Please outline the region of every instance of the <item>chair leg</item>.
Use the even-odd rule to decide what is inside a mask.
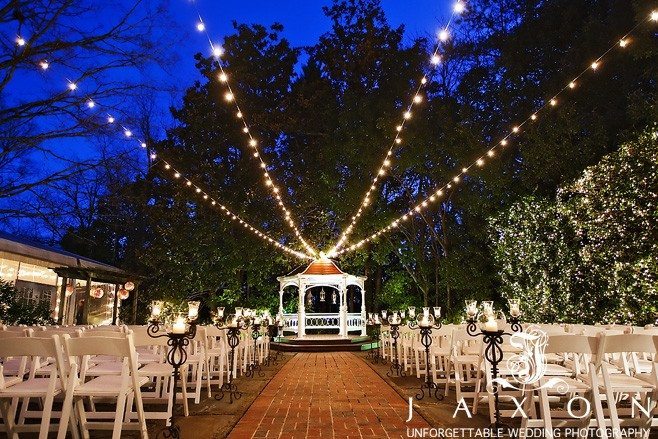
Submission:
[[[122,391],[117,398],[116,407],[116,413],[114,422],[113,429],[112,439],[120,439],[124,419],[126,404],[126,394]]]
[[[89,431],[87,428],[87,422],[84,405],[83,398],[76,398],[75,405],[77,411],[79,423],[83,439],[90,439]]]
[[[167,413],[166,426],[171,426],[171,418],[173,411],[173,404],[174,392],[178,391],[174,386],[174,379],[170,377],[169,381],[167,399]]]
[[[0,411],[2,415],[4,422],[5,427],[7,431],[7,437],[13,439],[19,439],[18,432],[17,434],[14,430],[15,427],[14,418],[11,414],[10,405],[9,401],[2,399],[0,402]]]
[[[39,439],[47,439],[49,431],[51,416],[52,418],[52,411],[54,398],[55,388],[54,381],[51,381],[52,385],[48,387],[48,391],[46,397],[44,401],[42,416],[40,426]]]

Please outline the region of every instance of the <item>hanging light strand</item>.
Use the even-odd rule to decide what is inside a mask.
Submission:
[[[593,61],[554,95],[546,100],[522,122],[514,125],[506,135],[498,142],[489,148],[478,158],[453,176],[450,182],[434,190],[431,195],[423,199],[407,212],[393,220],[386,226],[367,237],[342,249],[333,252],[328,256],[335,257],[356,250],[373,241],[382,235],[397,229],[401,223],[405,222],[426,210],[432,205],[442,200],[448,191],[458,184],[462,182],[472,168],[481,168],[485,166],[488,160],[493,160],[500,151],[504,151],[509,144],[520,135],[523,126],[537,120],[540,113],[558,105],[561,97],[568,91],[576,88],[581,77],[588,73],[594,73],[601,69],[604,58],[616,48],[626,49],[631,42],[630,37],[638,27],[649,21],[658,22],[658,11],[653,11],[647,18],[639,22],[598,57]]]
[[[246,139],[249,153],[256,159],[263,174],[263,181],[267,189],[270,191],[283,215],[283,219],[286,224],[293,232],[295,236],[302,244],[310,256],[318,257],[318,252],[302,235],[294,219],[290,210],[283,201],[283,193],[287,191],[280,188],[276,183],[269,171],[270,168],[263,158],[258,145],[258,140],[253,136],[244,113],[239,105],[234,91],[230,84],[228,72],[223,66],[221,62],[221,57],[224,53],[223,48],[218,44],[213,42],[208,30],[207,26],[195,4],[196,12],[199,19],[196,25],[196,30],[206,35],[212,54],[215,58],[219,69],[219,74],[217,78],[220,84],[224,86],[226,91],[223,97],[228,105],[233,105],[235,111],[235,115],[242,125],[242,132]]]
[[[393,154],[394,150],[403,144],[402,133],[408,121],[411,119],[414,106],[419,106],[424,100],[423,91],[426,89],[427,85],[433,78],[439,65],[442,63],[441,50],[442,45],[450,39],[450,28],[456,16],[465,11],[465,3],[461,0],[453,4],[453,11],[446,25],[438,32],[437,37],[438,41],[429,60],[429,67],[426,72],[421,77],[411,96],[410,101],[403,113],[400,122],[395,128],[393,139],[390,146],[387,150],[384,158],[371,181],[371,183],[365,194],[357,210],[351,218],[350,222],[336,243],[327,254],[331,257],[337,254],[336,252],[345,244],[365,210],[372,202],[372,194],[376,190],[378,185],[392,166]]]
[[[264,232],[255,227],[243,219],[196,184],[190,179],[186,177],[169,162],[163,159],[160,159],[168,178],[179,181],[185,186],[192,190],[199,198],[210,206],[217,209],[223,214],[222,217],[227,218],[253,234],[265,242],[273,246],[282,251],[301,259],[314,259],[313,257],[304,253],[293,249],[281,243]]]

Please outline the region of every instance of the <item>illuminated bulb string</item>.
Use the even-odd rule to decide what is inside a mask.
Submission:
[[[462,0],[458,0],[453,6],[453,11],[451,16],[447,23],[437,35],[439,41],[436,45],[434,50],[430,58],[430,67],[428,72],[422,76],[413,94],[410,102],[402,114],[402,119],[395,129],[393,140],[366,193],[359,207],[337,242],[328,253],[329,258],[337,255],[337,251],[344,245],[368,205],[372,202],[371,195],[376,190],[378,182],[383,179],[392,164],[393,152],[395,148],[403,143],[401,134],[405,127],[407,121],[411,119],[413,107],[422,103],[424,99],[422,92],[433,77],[437,67],[442,61],[441,56],[439,52],[442,44],[449,40],[450,36],[450,27],[456,15],[461,14],[465,9],[465,4]]]
[[[223,213],[225,217],[241,226],[265,242],[274,246],[280,250],[297,257],[301,259],[314,259],[313,257],[304,253],[295,250],[279,242],[257,228],[253,226],[244,220],[237,214],[231,211],[228,207],[217,200],[188,178],[176,169],[166,160],[160,159],[165,170],[171,174],[172,179],[181,181],[204,201],[213,207],[217,208]]]
[[[286,225],[291,228],[295,236],[302,244],[310,256],[317,257],[319,253],[304,238],[292,217],[292,212],[286,206],[283,200],[282,191],[277,185],[268,170],[268,165],[264,160],[258,146],[258,141],[252,134],[244,114],[238,103],[234,92],[229,83],[229,76],[219,60],[224,52],[223,48],[219,45],[214,43],[211,38],[206,25],[197,7],[196,11],[199,20],[196,26],[197,31],[204,33],[209,43],[212,55],[216,58],[220,71],[218,77],[219,82],[226,87],[226,92],[223,97],[226,102],[234,105],[236,117],[242,122],[242,132],[247,139],[248,149],[253,157],[259,162],[259,166],[263,173],[264,183],[268,190],[271,192],[283,214]]]
[[[549,107],[556,107],[560,101],[559,97],[569,90],[576,89],[580,78],[589,71],[596,72],[601,68],[603,60],[615,47],[627,48],[630,43],[629,36],[641,25],[648,21],[658,21],[658,11],[653,11],[648,18],[639,22],[629,31],[612,45],[601,55],[593,61],[554,95],[546,101],[528,117],[520,123],[513,126],[507,134],[496,144],[488,149],[485,153],[452,177],[451,182],[433,191],[431,195],[425,198],[411,209],[368,237],[331,254],[332,258],[358,249],[382,235],[395,229],[402,223],[420,213],[443,198],[447,190],[460,183],[472,168],[481,168],[486,164],[486,160],[495,157],[498,150],[506,147],[512,139],[518,137],[522,127],[527,124],[538,119],[538,114]]]

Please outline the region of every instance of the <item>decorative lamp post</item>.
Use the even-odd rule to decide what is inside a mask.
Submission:
[[[368,358],[370,358],[373,363],[385,363],[385,358],[381,354],[381,348],[382,350],[380,339],[382,322],[379,317],[378,313],[370,313],[368,321],[368,324],[373,327],[372,335],[370,340],[375,340],[377,345],[375,349],[370,349],[368,353]]]
[[[428,307],[423,307],[423,313],[418,320],[415,317],[415,307],[409,307],[409,313],[411,320],[408,324],[409,329],[419,329],[421,337],[420,339],[421,343],[425,348],[426,358],[426,377],[425,381],[420,388],[420,392],[416,395],[416,399],[420,400],[424,398],[426,388],[429,395],[433,393],[436,400],[442,400],[444,396],[439,393],[439,387],[433,380],[433,376],[430,370],[430,351],[432,343],[432,336],[431,338],[432,329],[439,329],[442,327],[441,318],[441,307],[433,307],[433,315]]]
[[[258,362],[257,345],[258,338],[262,335],[261,330],[262,322],[263,324],[261,316],[256,316],[253,311],[249,314],[253,317],[251,320],[251,336],[253,340],[253,354],[251,363],[247,365],[247,370],[244,375],[249,378],[253,378],[258,370],[258,376],[263,378],[264,374],[259,361]]]
[[[398,376],[405,376],[405,372],[403,366],[399,363],[398,344],[398,339],[400,335],[399,330],[400,325],[402,324],[403,312],[396,311],[389,315],[388,316],[388,321],[390,329],[390,333],[393,340],[393,357],[391,360],[391,364],[389,372],[387,372],[387,376],[392,376],[393,372]],[[381,314],[386,315],[385,309]]]
[[[497,432],[502,426],[499,404],[499,386],[497,382],[498,374],[498,366],[503,359],[503,352],[502,347],[504,335],[512,336],[513,333],[504,332],[504,328],[499,328],[492,302],[482,302],[482,309],[478,312],[477,302],[472,300],[466,300],[467,326],[467,332],[471,337],[483,336],[485,359],[491,364],[492,378],[492,389],[494,397],[495,421],[493,425]],[[520,321],[521,314],[520,309],[520,303],[516,298],[510,301],[510,326],[513,332],[520,332],[522,328]],[[480,331],[478,332],[478,322]]]
[[[240,331],[249,327],[249,320],[243,314],[243,308],[237,308],[234,316],[230,317],[224,321],[224,308],[218,308],[218,316],[214,323],[217,328],[221,330],[227,330],[227,339],[230,349],[227,381],[224,382],[220,388],[220,394],[215,395],[215,399],[219,401],[223,399],[227,392],[229,395],[229,403],[233,403],[233,401],[238,399],[243,395],[238,390],[237,386],[234,382],[233,371],[233,367],[235,356],[235,349],[238,345],[240,341]]]
[[[180,377],[180,367],[187,362],[187,347],[196,334],[196,323],[198,316],[199,302],[188,302],[188,314],[186,318],[180,313],[171,325],[165,325],[161,317],[164,306],[164,301],[153,301],[151,307],[151,316],[147,330],[148,335],[153,338],[168,337],[168,343],[169,349],[167,353],[167,362],[173,367],[172,376],[174,381],[173,386],[173,401],[172,406],[176,407],[176,391]],[[163,436],[167,438],[180,438],[180,428],[175,421],[175,408],[170,416],[170,425],[163,430]]]

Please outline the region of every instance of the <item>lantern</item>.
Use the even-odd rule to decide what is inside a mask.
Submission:
[[[120,300],[124,300],[128,298],[130,293],[129,292],[127,289],[123,288],[118,291],[118,297]]]
[[[135,286],[133,282],[126,282],[124,286],[124,289],[128,291],[130,291],[134,290]]]
[[[98,299],[102,298],[104,294],[104,290],[100,287],[98,287],[96,288],[91,290],[90,293],[91,297],[97,298]]]

